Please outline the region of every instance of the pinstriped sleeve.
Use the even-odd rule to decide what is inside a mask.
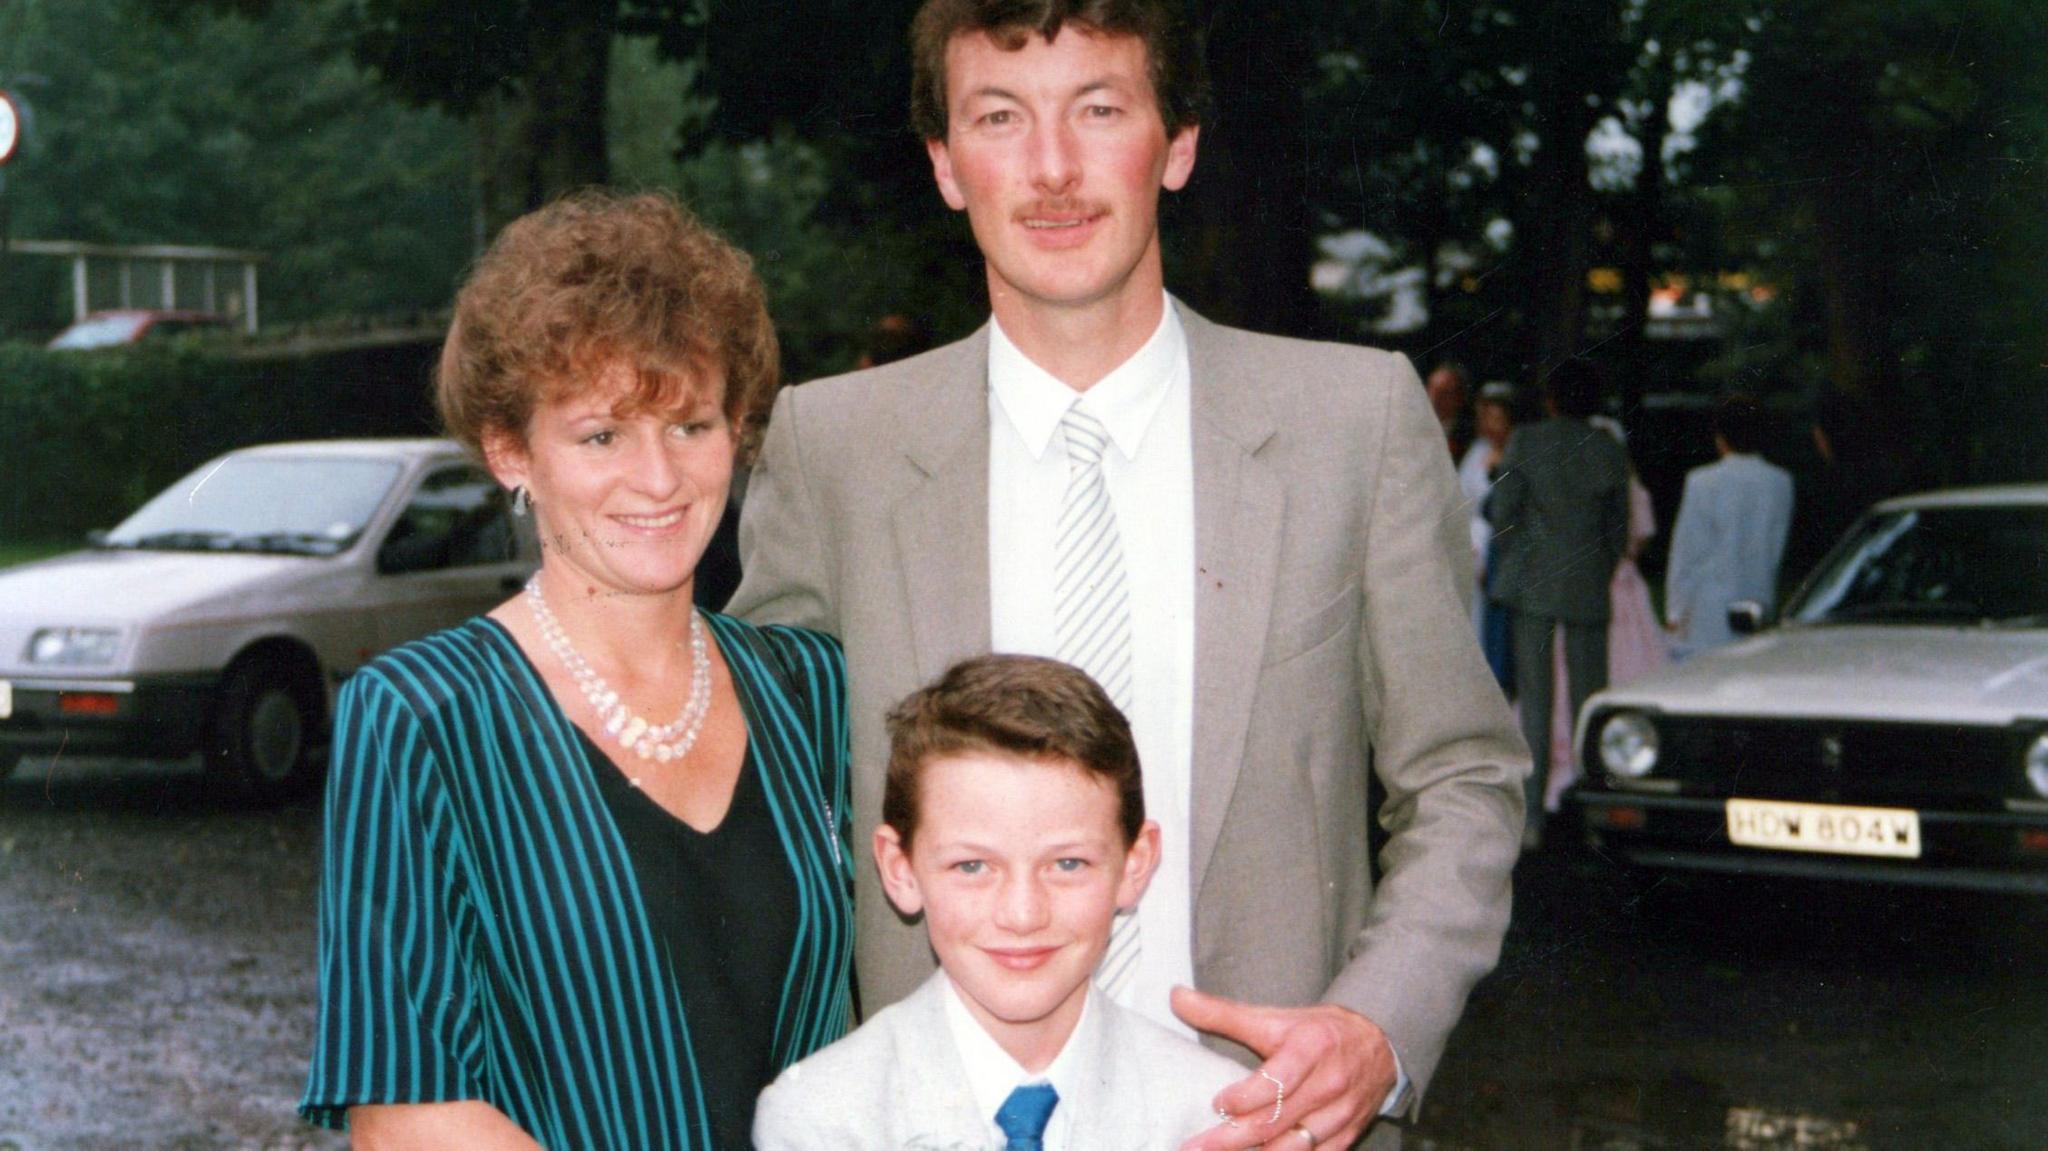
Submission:
[[[357,1104],[435,1102],[478,1098],[481,1092],[475,1067],[480,1040],[474,992],[459,944],[470,906],[455,888],[460,871],[451,857],[452,814],[423,724],[403,693],[374,666],[350,678],[339,695],[325,813],[319,903],[319,1008],[308,1086],[299,1110],[307,1120],[327,1127],[344,1127],[346,1108]]]
[[[850,729],[846,704],[845,658],[841,641],[828,634],[802,628],[777,626],[768,630],[781,641],[784,661],[795,684],[806,694],[799,700],[810,720],[812,737],[826,775],[824,781],[839,817],[838,833],[845,839],[849,826],[848,813],[850,762]]]

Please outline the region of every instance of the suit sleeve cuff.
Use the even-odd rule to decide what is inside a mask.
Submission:
[[[1398,1050],[1392,1052],[1396,1066],[1397,1078],[1396,1083],[1383,1102],[1378,1114],[1383,1118],[1397,1116],[1403,1113],[1407,1108],[1413,1093],[1413,1084],[1404,1070]]]

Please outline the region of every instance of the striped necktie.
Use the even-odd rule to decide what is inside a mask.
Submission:
[[[1095,679],[1127,715],[1132,702],[1133,654],[1129,589],[1120,534],[1103,475],[1102,460],[1109,438],[1102,424],[1075,402],[1061,420],[1069,462],[1069,475],[1059,520],[1055,562],[1055,624],[1058,658],[1083,670]],[[1135,913],[1120,915],[1113,928],[1110,943],[1097,972],[1097,983],[1115,999],[1129,982],[1142,947]]]

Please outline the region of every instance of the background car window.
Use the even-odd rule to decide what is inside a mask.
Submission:
[[[392,528],[378,554],[378,569],[388,574],[429,571],[504,562],[517,558],[515,535],[502,490],[485,472],[470,466],[454,466],[429,473]]]
[[[102,538],[102,546],[159,550],[250,550],[333,554],[350,547],[401,475],[401,466],[389,460],[263,455],[230,455],[196,469],[143,506]]]
[[[2048,612],[2048,510],[2031,506],[1915,510],[1876,516],[1861,525],[1811,584],[1811,590],[1792,611],[1792,618],[1808,622],[1952,620],[2000,622],[2036,618]]]

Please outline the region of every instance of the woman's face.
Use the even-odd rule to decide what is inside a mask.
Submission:
[[[1496,402],[1481,402],[1475,408],[1475,427],[1478,435],[1496,444],[1504,444],[1512,430],[1512,418],[1506,406]]]
[[[620,403],[632,394],[632,369],[616,359],[607,364],[587,387],[535,408],[522,445],[513,436],[486,437],[486,454],[500,482],[528,488],[542,546],[543,568],[554,582],[566,581],[571,594],[666,595],[690,590],[697,565],[726,507],[738,436],[719,403],[724,381],[716,372],[687,390],[675,410],[621,413]]]

